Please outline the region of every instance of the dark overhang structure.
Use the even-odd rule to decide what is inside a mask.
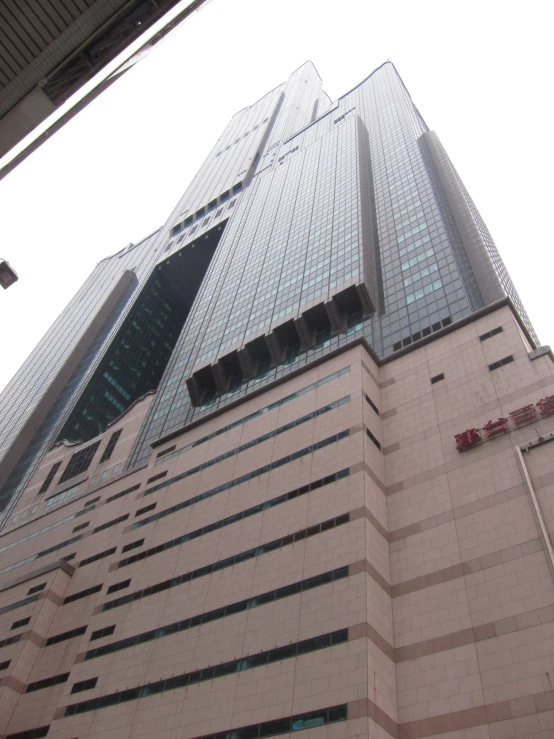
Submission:
[[[202,0],[187,2],[176,0],[0,0],[0,158],[6,154],[132,43],[144,35],[144,44],[107,77],[99,76],[98,84],[20,152],[0,167],[0,178],[6,174],[49,136],[135,63],[148,50],[184,19],[208,1]],[[182,6],[154,36],[144,33],[178,4]]]

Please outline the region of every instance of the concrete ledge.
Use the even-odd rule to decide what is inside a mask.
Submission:
[[[71,577],[76,569],[66,561],[62,559],[49,564],[22,576],[7,584],[0,587],[0,592],[3,592],[20,584],[24,583],[58,569],[60,569],[67,573]]]

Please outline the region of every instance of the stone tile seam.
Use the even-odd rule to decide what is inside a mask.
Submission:
[[[490,509],[507,501],[526,496],[524,484],[518,484],[504,491],[500,491],[450,510],[413,523],[389,532],[388,537],[389,543],[394,543],[444,524],[461,519],[483,510]]]
[[[456,428],[465,422],[474,423],[475,414],[479,412],[484,417],[489,412],[497,412],[498,406],[518,400],[536,390],[541,390],[552,385],[552,378],[545,378],[527,386],[521,390],[504,395],[486,404],[478,406],[475,410],[467,411],[446,421],[438,423],[426,430],[427,436],[436,435]],[[421,433],[416,433],[383,448],[383,453],[388,454],[410,446],[416,441],[421,440]],[[414,400],[400,406],[394,407],[382,413],[380,417],[384,420],[406,410],[412,410]],[[419,396],[416,402],[420,402],[424,396]],[[544,420],[541,418],[536,420]]]
[[[516,558],[543,551],[542,539],[536,538],[474,559],[463,562],[395,584],[391,585],[391,597],[395,598],[444,583],[457,578],[467,576],[488,568],[504,564]]]

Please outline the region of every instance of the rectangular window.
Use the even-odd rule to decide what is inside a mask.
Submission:
[[[28,617],[17,621],[12,624],[11,629],[12,630],[19,628],[26,625],[31,621],[30,617]]]
[[[71,694],[81,692],[92,689],[96,686],[98,680],[98,676],[94,678],[88,679],[80,682],[74,683],[71,690]]]
[[[58,634],[48,638],[46,642],[45,646],[49,646],[71,639],[81,635],[86,632],[87,626],[83,626],[72,630]]]
[[[96,452],[100,444],[100,440],[73,455],[70,460],[60,479],[59,484],[85,472],[88,470]]]
[[[96,631],[92,632],[90,639],[90,641],[96,640],[110,635],[114,633],[115,629],[115,625],[105,627]]]
[[[120,436],[122,432],[122,428],[112,434],[99,462],[102,463],[110,459]]]
[[[493,363],[488,366],[489,371],[493,371],[497,369],[514,361],[514,359],[512,355],[510,355],[506,357],[494,363]]]
[[[4,670],[8,668],[11,662],[11,660],[5,660],[7,661],[0,662],[0,671]]]
[[[82,567],[97,561],[101,559],[109,556],[116,552],[116,547],[114,547],[84,559],[79,563],[79,567]]]
[[[381,445],[380,443],[372,433],[369,429],[366,428],[366,431],[367,435],[378,449],[381,449]]]
[[[70,673],[65,673],[59,675],[33,682],[28,684],[25,692],[28,693],[43,689],[67,682]]]
[[[104,585],[101,584],[73,594],[64,598],[63,605],[70,603],[82,598],[87,597],[101,590]]]
[[[50,470],[41,487],[38,492],[41,494],[47,491],[61,465],[61,461],[54,464]]]
[[[148,479],[147,480],[147,484],[163,478],[167,475],[167,470],[154,476]]]
[[[45,589],[46,585],[46,583],[42,583],[40,584],[30,588],[27,594],[28,595],[32,595],[32,594],[40,592]]]
[[[140,483],[118,493],[107,498],[105,502],[108,503],[125,496],[126,495],[139,489],[140,487]]]
[[[444,380],[444,373],[439,374],[431,378],[431,384],[434,384],[442,380]]]
[[[144,538],[128,544],[123,547],[122,549],[122,553],[126,552],[139,547],[144,543]]]
[[[481,342],[486,340],[502,332],[503,332],[503,328],[501,326],[494,329],[479,336],[479,339]]]
[[[108,587],[107,594],[121,590],[126,588],[129,587],[130,583],[131,583],[131,579],[127,579],[127,580],[114,584]]]
[[[96,533],[116,525],[128,519],[129,515],[128,513],[124,515],[98,526],[93,529],[93,533]]]
[[[372,401],[367,394],[364,394],[365,399],[377,415],[379,415],[379,411],[375,404]]]
[[[142,515],[147,512],[154,509],[158,503],[154,503],[137,510],[135,517]]]
[[[80,530],[82,530],[88,527],[90,523],[89,521],[86,522],[77,526],[72,529],[72,533],[74,533]]]
[[[11,734],[5,737],[7,739],[41,739],[47,736],[50,726],[45,726],[37,728]]]

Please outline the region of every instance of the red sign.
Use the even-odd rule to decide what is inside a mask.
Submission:
[[[486,433],[488,438],[493,438],[501,434],[506,432],[508,429],[508,419],[504,418],[501,418],[494,422],[490,420],[483,428]]]
[[[490,421],[481,429],[469,429],[455,436],[457,450],[462,451],[478,444],[482,441],[481,431],[485,431],[487,439],[491,439],[522,426],[532,422],[537,419],[537,408],[539,409],[540,415],[544,417],[554,412],[554,395],[539,400],[535,405],[531,404],[524,406],[509,413],[509,419],[505,418],[500,418],[496,421]]]
[[[457,449],[460,450],[467,448],[474,445],[478,443],[482,440],[478,429],[469,429],[462,433],[455,436]]]

